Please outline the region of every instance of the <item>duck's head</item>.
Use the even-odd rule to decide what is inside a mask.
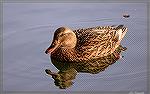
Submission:
[[[61,27],[59,28],[55,31],[52,43],[50,46],[45,52],[46,54],[50,53],[49,54],[55,51],[56,49],[61,48],[65,48],[70,49],[75,47],[76,45],[77,39],[75,34],[72,30],[67,27]]]

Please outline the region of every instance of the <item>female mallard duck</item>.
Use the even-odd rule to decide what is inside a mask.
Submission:
[[[120,26],[101,26],[83,29],[72,30],[67,27],[61,27],[59,28],[55,31],[53,41],[49,48],[44,52],[47,54],[51,54],[52,63],[60,70],[65,70],[69,67],[71,66],[75,68],[77,71],[93,73],[97,73],[103,70],[114,62],[111,58],[112,58],[112,55],[116,57],[113,58],[119,58],[120,54],[118,54],[115,52],[120,45],[121,40],[122,40],[125,35],[127,31],[127,28],[122,25],[118,25]],[[121,51],[126,49],[121,46]],[[111,60],[106,60],[109,58]],[[104,60],[105,62],[102,61]]]

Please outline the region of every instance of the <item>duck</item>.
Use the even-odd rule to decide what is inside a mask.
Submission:
[[[55,30],[53,40],[50,46],[46,49],[45,53],[50,55],[51,60],[53,65],[59,70],[64,71],[68,69],[69,68],[73,68],[77,70],[75,71],[82,72],[83,72],[95,74],[105,70],[108,66],[116,62],[121,56],[120,54],[121,52],[126,50],[127,49],[126,47],[122,47],[121,44],[120,44],[125,35],[128,30],[128,28],[123,25],[114,25],[110,26],[99,26],[87,28],[84,28],[73,30],[68,27],[61,27]]]

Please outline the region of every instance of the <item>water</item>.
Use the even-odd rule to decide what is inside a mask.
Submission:
[[[65,90],[70,91],[127,91],[147,91],[147,28],[147,15],[146,4],[142,3],[93,3],[30,3],[5,3],[3,7],[4,7],[3,16],[3,87],[4,91],[64,91],[55,86],[52,78],[46,75],[44,70],[47,68],[57,72],[58,71],[50,62],[49,56],[44,53],[45,49],[49,46],[52,40],[54,31],[61,26],[67,26],[74,29],[78,28],[87,27],[97,26],[102,25],[114,25],[123,24],[128,27],[128,31],[125,37],[122,41],[122,45],[128,47],[127,51],[123,53],[124,56],[125,57],[109,67],[103,72],[93,75],[94,74],[79,73],[74,81],[74,85],[69,88]],[[130,14],[130,17],[126,19],[121,17],[125,13]]]

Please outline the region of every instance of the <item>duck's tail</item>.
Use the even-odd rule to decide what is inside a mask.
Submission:
[[[125,26],[124,28],[124,25],[120,25],[116,27],[116,36],[118,36],[118,40],[121,41],[125,35],[128,30]]]
[[[121,41],[125,35],[128,29],[125,27],[123,26],[125,25],[118,25],[120,26],[115,26],[115,31],[114,36],[112,42],[114,41],[115,45],[113,47],[112,45],[111,53],[113,53],[118,46],[119,46]]]

